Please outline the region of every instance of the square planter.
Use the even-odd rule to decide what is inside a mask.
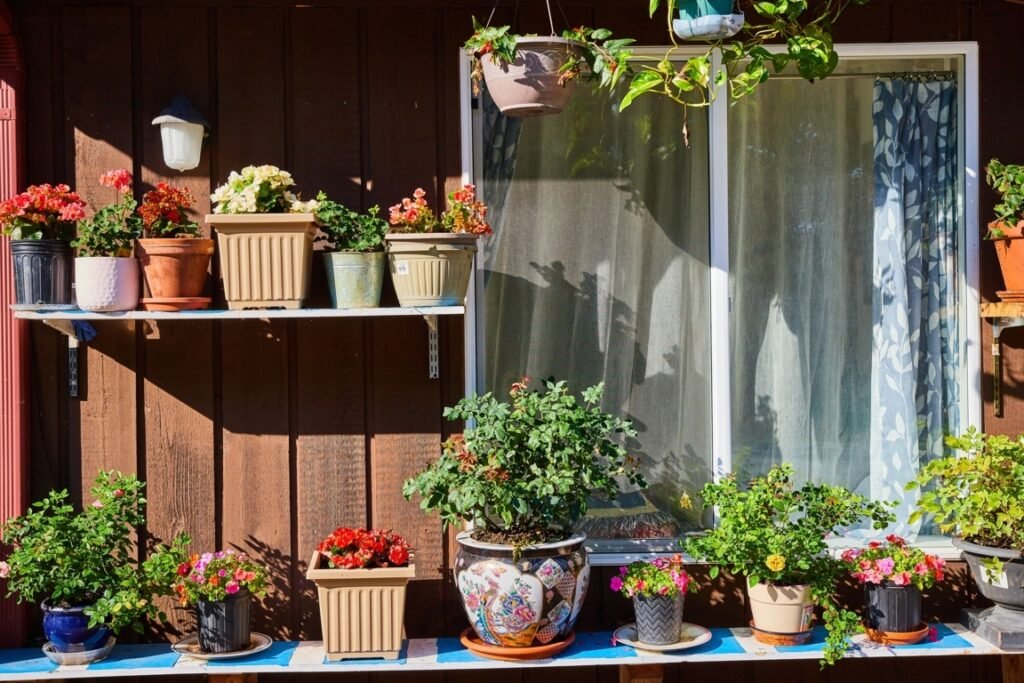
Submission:
[[[308,292],[313,240],[316,230],[314,215],[310,213],[293,213],[289,214],[210,214],[205,219],[217,232],[220,256],[221,272],[228,307],[233,310],[249,308],[300,308]]]
[[[350,569],[320,568],[321,555],[314,551],[306,576],[317,585],[325,653],[329,661],[359,658],[381,658],[389,660],[397,659],[403,643],[405,598],[408,581],[415,576],[415,566],[367,569]]]

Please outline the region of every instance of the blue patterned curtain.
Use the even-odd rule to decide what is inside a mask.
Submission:
[[[873,110],[875,199],[873,327],[872,496],[881,499],[898,500],[896,533],[917,533],[906,521],[916,502],[916,494],[903,490],[925,461],[944,454],[943,435],[959,430],[959,339],[957,319],[958,180],[957,87],[952,79],[921,77],[875,81]]]

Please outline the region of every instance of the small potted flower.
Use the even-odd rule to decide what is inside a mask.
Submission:
[[[217,232],[224,292],[229,309],[260,308],[300,309],[308,293],[313,241],[316,231],[315,215],[316,201],[302,202],[292,190],[295,184],[291,174],[274,166],[247,166],[239,172],[232,171],[226,183],[217,188],[211,196],[215,211],[205,219]]]
[[[385,270],[384,238],[389,229],[388,222],[380,216],[380,206],[373,206],[365,213],[359,213],[331,200],[322,192],[317,195],[316,219],[320,231],[316,241],[324,246],[323,257],[332,304],[336,308],[371,308],[379,306]]]
[[[77,304],[82,310],[104,312],[135,310],[139,302],[139,267],[132,255],[133,245],[141,230],[141,222],[135,211],[138,205],[132,195],[132,176],[126,169],[118,169],[103,174],[99,180],[100,184],[117,192],[117,201],[101,208],[91,217],[79,221],[77,238],[72,245],[79,251],[75,261],[75,290]]]
[[[0,232],[9,237],[13,263],[15,307],[25,310],[72,306],[72,252],[70,241],[74,234],[76,222],[85,217],[85,203],[78,194],[63,184],[55,185],[31,185],[26,191],[0,202]]]
[[[718,506],[719,524],[704,535],[688,539],[685,544],[688,554],[715,564],[708,571],[713,579],[723,567],[735,575],[745,575],[753,620],[751,624],[756,639],[774,645],[790,645],[806,641],[811,633],[815,604],[822,609],[827,632],[824,648],[824,662],[835,663],[844,655],[849,637],[857,630],[859,619],[856,614],[840,607],[835,598],[836,585],[845,570],[842,561],[829,555],[826,538],[865,519],[876,528],[883,528],[893,520],[889,504],[870,501],[842,487],[809,483],[796,488],[792,464],[772,466],[766,475],[756,478],[743,490],[733,474],[716,483],[706,484],[701,494],[705,508]]]
[[[389,208],[391,231],[385,236],[391,276],[401,307],[463,305],[472,274],[477,239],[492,233],[486,219],[487,207],[476,198],[474,185],[466,185],[448,194],[448,210],[438,219],[426,201],[424,189],[416,188],[412,198],[404,198],[401,203]]]
[[[676,555],[672,558],[657,558],[651,561],[639,561],[620,567],[618,575],[611,578],[610,589],[632,599],[636,618],[637,640],[644,644],[656,646],[669,646],[679,642],[683,623],[684,601],[686,592],[696,592],[697,585],[684,570],[681,555]]]
[[[17,596],[18,601],[39,602],[43,613],[43,631],[48,643],[43,651],[65,663],[88,663],[106,655],[119,631],[129,628],[142,633],[144,619],[167,620],[154,601],[154,597],[170,595],[177,558],[190,540],[183,533],[176,537],[169,548],[152,544],[144,562],[139,562],[132,540],[145,521],[144,484],[133,476],[111,471],[98,473],[91,491],[92,502],[77,510],[70,504],[68,491],[54,491],[33,505],[25,515],[8,519],[3,526],[2,543],[10,549],[5,561],[0,562],[0,577],[6,580],[7,594]]]
[[[204,238],[198,224],[191,220],[186,213],[195,203],[190,190],[159,182],[154,189],[144,194],[138,213],[141,218],[143,234],[136,243],[136,254],[141,264],[146,296],[142,301],[144,310],[185,310],[209,307],[210,298],[202,297],[211,258],[214,251],[214,240]]]
[[[402,647],[406,588],[409,580],[416,575],[408,545],[402,537],[388,530],[370,530],[342,527],[330,534],[319,544],[310,561],[306,577],[317,585],[324,646],[327,659],[333,661],[354,658],[371,658],[396,659]]]
[[[992,159],[986,168],[986,178],[988,185],[999,193],[1001,201],[995,207],[996,219],[989,223],[987,238],[993,240],[995,247],[1006,290],[999,294],[1001,299],[1008,301],[1016,301],[1024,296],[1024,165],[1004,164],[997,159]]]
[[[850,548],[842,552],[841,559],[850,575],[864,587],[866,611],[865,626],[870,639],[887,644],[911,644],[919,641],[927,635],[928,628],[922,621],[922,591],[943,580],[945,561],[907,544],[904,539],[896,535],[888,535],[885,542],[870,540],[866,549]]]
[[[199,648],[204,653],[229,653],[250,648],[251,639],[251,605],[253,596],[264,598],[267,591],[267,570],[244,553],[228,550],[193,554],[178,566],[173,588],[181,606],[195,605],[197,611]]]

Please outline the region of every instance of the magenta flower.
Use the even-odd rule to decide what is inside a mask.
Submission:
[[[876,565],[877,569],[881,574],[883,576],[887,576],[892,575],[895,563],[892,558],[884,558],[877,560]]]
[[[610,586],[611,590],[617,592],[621,591],[623,584],[623,582],[620,576],[614,576],[610,581]]]
[[[233,581],[229,581],[225,587],[225,591],[229,594],[236,594],[239,590],[239,585]]]

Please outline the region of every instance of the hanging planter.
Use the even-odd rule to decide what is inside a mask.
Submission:
[[[576,88],[576,79],[563,78],[565,66],[580,59],[580,50],[577,44],[567,39],[551,36],[547,37],[520,37],[516,38],[515,59],[508,63],[494,57],[481,59],[481,68],[488,92],[501,112],[509,116],[522,118],[560,113],[568,104]]]
[[[705,41],[720,40],[734,36],[741,30],[744,24],[744,14],[740,12],[733,12],[733,0],[682,0],[679,5],[679,18],[673,21],[673,30],[682,40]]]

